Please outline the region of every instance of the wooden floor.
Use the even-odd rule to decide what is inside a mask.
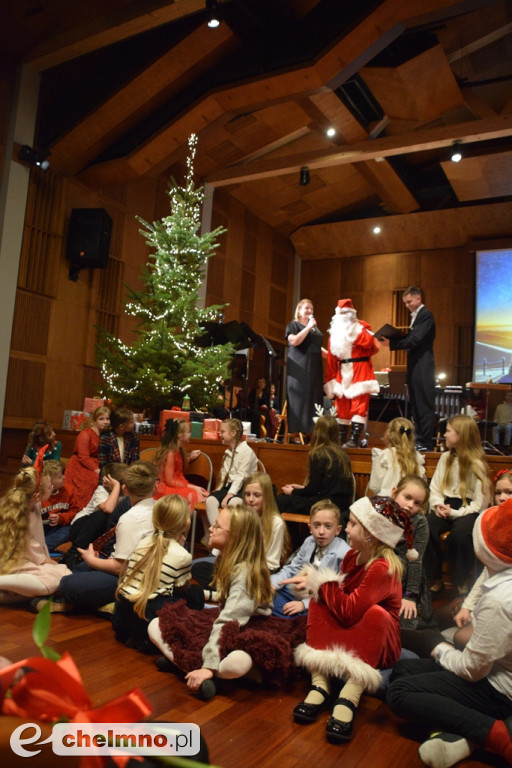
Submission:
[[[154,657],[143,655],[116,642],[109,621],[93,616],[53,614],[49,643],[60,653],[69,650],[79,668],[86,689],[95,707],[139,685],[153,706],[152,719],[168,722],[195,722],[200,726],[209,748],[211,763],[226,768],[291,768],[297,766],[360,768],[367,766],[373,768],[419,768],[423,765],[417,754],[417,746],[425,733],[396,719],[383,702],[371,697],[364,697],[358,712],[353,742],[337,747],[326,742],[324,730],[328,714],[322,715],[317,723],[307,726],[294,724],[291,712],[306,690],[306,680],[298,680],[285,690],[265,690],[252,684],[232,683],[209,702],[203,702],[189,692],[184,683],[173,675],[159,672],[154,665]],[[30,633],[34,616],[21,606],[0,606],[0,654],[14,661],[38,654]],[[468,768],[505,765],[497,757],[479,751],[474,758],[461,764]],[[55,766],[64,765],[65,758],[55,756]]]

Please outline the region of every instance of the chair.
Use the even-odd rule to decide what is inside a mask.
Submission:
[[[194,472],[186,475],[187,479],[196,484],[205,487],[210,492],[213,480],[213,465],[210,457],[205,453],[201,451],[199,455],[192,464]],[[195,544],[197,517],[198,511],[206,511],[205,502],[196,505],[192,513],[190,541],[190,552],[193,558]],[[202,479],[205,484],[203,486]]]
[[[265,474],[267,474],[266,471],[265,467],[261,459],[257,458],[257,462],[258,472]]]
[[[152,463],[154,463],[155,456],[158,448],[147,448],[140,451],[139,456],[139,460],[146,461]]]
[[[277,426],[273,441],[277,444],[281,427],[284,422],[284,430],[283,443],[287,443],[288,439],[288,432],[287,409],[287,400],[285,400],[281,413],[277,415]]]

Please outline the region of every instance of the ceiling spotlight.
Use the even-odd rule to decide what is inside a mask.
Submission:
[[[51,164],[47,159],[51,153],[47,150],[36,150],[28,145],[22,145],[18,153],[18,160],[23,163],[40,168],[42,170],[47,170]]]
[[[213,28],[217,28],[220,24],[220,16],[218,8],[218,4],[217,0],[206,0],[207,19],[207,23],[208,27]]]
[[[381,231],[381,227],[379,225],[375,225],[377,226],[374,226],[372,231],[373,231],[374,234],[379,234]]]
[[[330,138],[334,137],[336,135],[336,131],[334,127],[329,127],[326,132],[326,135]]]
[[[299,184],[302,186],[307,186],[310,182],[310,174],[309,169],[307,166],[303,166],[300,170]]]
[[[454,141],[452,147],[451,161],[457,163],[462,159],[461,146],[462,143],[459,141]]]

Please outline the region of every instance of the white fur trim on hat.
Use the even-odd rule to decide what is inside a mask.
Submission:
[[[318,592],[323,583],[333,582],[342,583],[346,576],[329,568],[317,568],[311,564],[306,564],[297,575],[308,578],[306,587],[308,596],[318,599]],[[299,597],[302,591],[295,589],[295,585],[291,585],[294,592]]]
[[[380,671],[375,669],[355,655],[353,651],[347,650],[341,646],[335,645],[328,649],[323,650],[314,648],[303,642],[295,650],[295,661],[297,665],[305,667],[312,672],[319,672],[327,676],[334,676],[345,680],[350,678],[370,693],[376,692],[381,685],[382,679]]]
[[[365,496],[357,500],[350,506],[350,510],[360,524],[370,532],[375,538],[394,549],[404,532],[404,530],[387,519],[383,515],[376,511],[371,502],[370,498]]]

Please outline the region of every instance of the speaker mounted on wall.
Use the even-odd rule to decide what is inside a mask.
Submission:
[[[71,212],[67,245],[66,257],[70,264],[69,280],[77,281],[79,269],[92,268],[106,268],[108,262],[112,225],[112,219],[104,208],[74,208]]]

